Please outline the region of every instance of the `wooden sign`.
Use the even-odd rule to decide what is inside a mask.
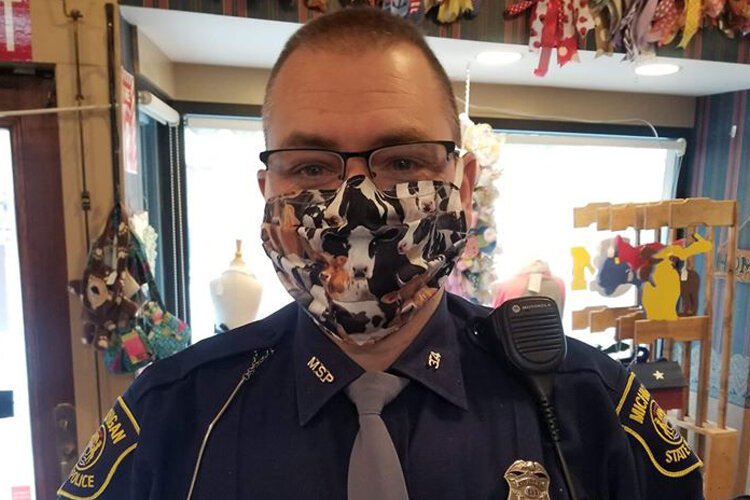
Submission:
[[[737,282],[750,283],[750,250],[738,250],[736,254],[735,265],[734,269],[735,273],[735,279]],[[726,251],[722,250],[717,256],[716,271],[718,273],[726,273]]]

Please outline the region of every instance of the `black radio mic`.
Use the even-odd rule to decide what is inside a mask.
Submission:
[[[552,299],[542,296],[532,296],[508,300],[481,321],[477,329],[480,339],[488,349],[495,352],[505,364],[523,378],[539,404],[541,415],[554,446],[571,500],[578,500],[572,478],[560,446],[561,437],[552,401],[554,378],[566,355],[566,339],[557,305]]]

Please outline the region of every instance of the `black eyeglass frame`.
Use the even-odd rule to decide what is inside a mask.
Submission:
[[[330,153],[338,156],[342,162],[342,170],[339,179],[345,179],[348,160],[352,158],[363,158],[367,166],[368,172],[373,179],[376,174],[372,171],[370,161],[373,154],[381,150],[395,147],[422,144],[437,144],[445,147],[447,160],[452,155],[458,156],[459,151],[454,141],[437,141],[416,141],[401,143],[391,144],[364,151],[356,152],[345,152],[332,150],[324,148],[316,148],[312,147],[302,148],[286,148],[262,151],[259,155],[259,159],[264,165],[266,170],[268,170],[268,159],[273,153],[293,151],[316,151]]]

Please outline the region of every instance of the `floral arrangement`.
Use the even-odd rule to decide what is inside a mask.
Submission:
[[[154,276],[156,272],[157,246],[158,235],[155,229],[149,224],[148,213],[147,211],[132,215],[128,220],[128,223],[132,232],[137,236],[143,245],[150,270]]]
[[[501,174],[498,164],[501,149],[505,137],[495,133],[488,124],[474,124],[466,114],[462,113],[459,117],[462,131],[462,149],[474,155],[479,167],[478,176],[473,196],[473,218],[465,250],[447,282],[446,289],[451,292],[462,296],[474,302],[488,304],[492,302],[491,284],[497,279],[494,272],[494,256],[499,250],[494,213],[494,205],[498,195],[498,191],[495,182]]]

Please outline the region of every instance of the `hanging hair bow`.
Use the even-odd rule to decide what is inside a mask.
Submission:
[[[547,74],[551,57],[552,51],[556,49],[558,65],[563,66],[572,60],[578,60],[578,43],[579,37],[583,38],[595,26],[593,16],[587,0],[523,0],[511,5],[504,13],[505,19],[514,19],[529,10],[531,11],[529,44],[531,51],[540,51],[540,60],[534,74],[541,77]]]

